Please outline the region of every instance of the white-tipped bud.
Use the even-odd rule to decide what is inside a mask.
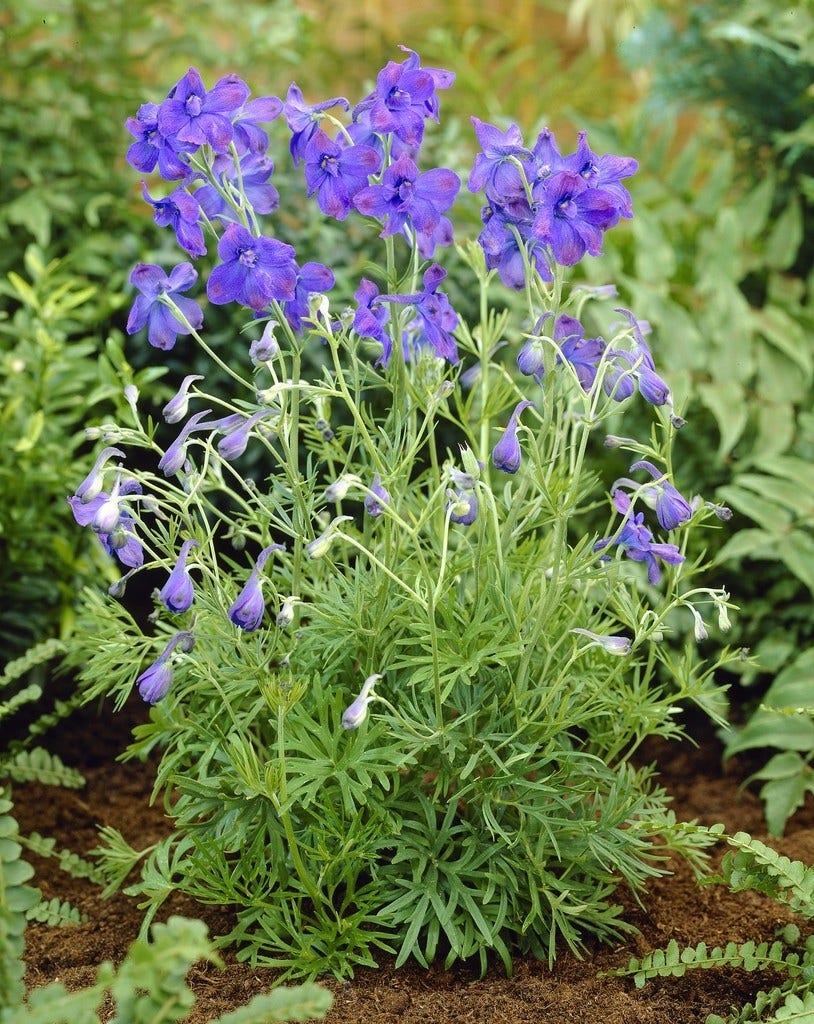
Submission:
[[[377,697],[374,691],[375,684],[382,678],[382,674],[374,674],[367,677],[361,689],[359,694],[343,713],[341,723],[343,729],[348,730],[356,729],[366,719],[369,703]]]
[[[299,599],[293,595],[284,600],[283,604],[276,618],[276,624],[281,629],[287,629],[292,623],[294,619],[294,609],[295,605],[300,603]]]

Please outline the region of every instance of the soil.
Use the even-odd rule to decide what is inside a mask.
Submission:
[[[483,978],[466,966],[448,971],[407,966],[397,970],[385,959],[377,969],[361,969],[352,981],[324,980],[335,996],[328,1024],[451,1024],[469,1022],[487,1024],[701,1024],[710,1011],[724,1015],[776,981],[776,976],[764,977],[737,970],[689,972],[683,979],[656,979],[637,991],[630,979],[598,978],[597,972],[616,967],[675,938],[681,945],[770,940],[791,915],[772,901],[753,893],[731,894],[723,886],[698,887],[687,865],[675,862],[673,873],[651,884],[643,910],[623,892],[619,897],[640,933],[617,946],[592,945],[583,960],[563,951],[552,968],[533,959],[518,959],[511,977],[498,965]],[[80,792],[30,784],[15,786],[13,796],[22,833],[36,830],[81,855],[97,844],[97,825],[113,825],[137,848],[157,840],[168,828],[161,810],[148,804],[152,778],[150,766],[114,760],[127,743],[133,714],[99,716],[87,711],[67,721],[47,746],[83,772],[88,784]],[[138,932],[142,917],[134,901],[120,894],[102,902],[97,886],[61,873],[55,859],[31,858],[43,897],[67,899],[89,917],[85,924],[60,928],[31,924],[26,931],[27,983],[33,987],[58,979],[71,989],[90,985],[102,960],[119,961]],[[678,817],[710,824],[723,821],[728,831],[746,830],[794,858],[814,863],[814,806],[810,803],[792,820],[782,840],[767,840],[759,798],[739,787],[750,766],[738,761],[723,766],[714,734],[704,729],[704,741],[697,749],[689,744],[652,744],[646,758],[657,763]],[[238,963],[232,950],[225,952],[225,971],[209,965],[191,970],[190,981],[198,999],[189,1024],[205,1024],[272,985],[274,974]],[[202,907],[179,897],[164,908],[164,917],[171,913],[204,918],[212,935],[223,934],[230,928],[229,908]],[[100,1020],[111,1020],[113,1008],[102,1006]]]

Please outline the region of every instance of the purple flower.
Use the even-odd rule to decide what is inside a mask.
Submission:
[[[97,532],[97,536],[108,554],[130,568],[139,568],[144,561],[143,549],[134,532],[135,522],[129,510],[123,505],[119,505],[117,519],[112,532]],[[96,519],[100,509],[111,496],[105,492],[101,492],[89,501],[84,501],[75,494],[67,499],[77,523],[82,526],[92,525]],[[139,483],[131,478],[121,482],[118,491],[118,500],[130,494],[140,494],[142,489]]]
[[[149,344],[159,349],[168,350],[173,348],[177,335],[188,335],[191,329],[199,329],[203,322],[203,314],[197,303],[181,294],[189,289],[197,279],[197,273],[190,263],[184,262],[173,268],[168,277],[161,267],[151,264],[137,264],[131,273],[129,280],[141,293],[136,299],[129,315],[126,328],[128,334],[134,334],[147,325]],[[188,322],[181,322],[165,300],[172,300]]]
[[[127,129],[136,140],[127,150],[126,159],[131,166],[143,173],[151,173],[157,166],[162,177],[167,180],[185,179],[190,173],[190,167],[184,158],[186,154],[194,152],[197,147],[189,143],[182,143],[177,140],[169,139],[162,134],[158,126],[159,105],[148,103],[140,107],[136,116],[128,118],[125,123]]]
[[[521,290],[525,287],[526,269],[526,260],[534,266],[543,281],[550,282],[554,280],[544,244],[530,233],[531,221],[515,220],[496,207],[486,207],[482,212],[484,227],[479,236],[478,240],[484,252],[487,270],[496,269],[504,285],[515,290]]]
[[[634,344],[630,352],[614,349],[608,351],[615,361],[613,367],[604,380],[604,388],[614,399],[621,400],[630,396],[634,388],[634,380],[638,385],[640,393],[648,403],[658,406],[672,404],[672,397],[669,387],[656,371],[652,353],[644,337],[642,325],[629,310],[621,308],[615,310],[623,315],[630,325]],[[628,367],[622,368],[619,363],[626,363]]]
[[[354,202],[359,212],[381,219],[385,225],[380,237],[387,237],[411,227],[419,234],[430,235],[435,231],[444,213],[451,207],[460,188],[460,180],[454,172],[445,168],[436,168],[424,173],[419,173],[417,165],[404,153],[384,171],[380,184],[366,186],[356,194]]]
[[[246,101],[231,119],[235,146],[239,154],[249,153],[259,155],[265,152],[269,143],[268,135],[259,125],[269,123],[275,120],[283,110],[283,103],[278,97],[268,96]]]
[[[532,187],[550,178],[553,174],[566,168],[555,138],[550,129],[546,126],[539,134],[532,151],[532,164],[533,172],[530,176],[530,183]]]
[[[295,252],[292,246],[264,236],[256,237],[239,224],[229,224],[218,244],[218,255],[222,261],[211,273],[207,287],[208,298],[216,305],[236,301],[259,313],[273,300],[284,301],[294,299],[297,279]]]
[[[193,605],[194,595],[193,581],[186,567],[186,562],[190,548],[199,546],[196,540],[187,540],[182,544],[176,564],[159,593],[159,598],[170,613],[180,614],[185,612]]]
[[[320,119],[319,114],[323,111],[338,106],[347,111],[350,105],[347,100],[341,97],[335,98],[313,105],[306,104],[301,91],[295,82],[289,87],[284,108],[285,118],[292,135],[289,146],[293,162],[296,167],[305,154],[305,149],[313,134],[317,131]]]
[[[378,472],[374,477],[370,490],[371,492],[364,498],[364,506],[368,514],[372,517],[378,517],[383,514],[385,505],[389,505],[391,501],[391,496],[389,492],[382,484]]]
[[[624,656],[629,654],[631,650],[631,639],[622,636],[598,634],[592,631],[582,628],[572,628],[570,632],[588,637],[591,642],[585,646],[583,650],[598,646],[607,653],[617,656]]]
[[[103,479],[102,469],[105,463],[112,457],[125,458],[124,453],[115,447],[105,447],[98,455],[91,470],[77,488],[74,496],[79,499],[81,503],[86,504],[94,499],[101,493],[103,485]]]
[[[231,157],[216,158],[213,165],[216,172],[220,172],[221,185],[233,196],[236,203],[242,202],[239,180],[247,202],[256,214],[267,215],[279,207],[279,192],[268,180],[274,171],[274,164],[268,157],[251,152],[243,156],[240,162],[239,173]],[[212,184],[205,184],[195,192],[195,198],[204,214],[210,219],[235,220],[235,212],[221,193]]]
[[[384,329],[385,324],[389,321],[389,309],[382,303],[377,286],[370,280],[363,278],[354,296],[358,306],[355,312],[352,327],[360,337],[366,338],[377,341],[383,346],[383,352],[376,365],[387,366],[391,352],[392,344],[390,337]]]
[[[251,430],[257,422],[271,414],[272,410],[262,409],[245,419],[242,418],[238,426],[227,431],[217,445],[218,452],[223,459],[230,461],[237,458],[245,452]]]
[[[171,424],[179,422],[187,415],[189,399],[188,391],[191,384],[204,379],[203,375],[192,374],[185,376],[177,392],[165,405],[162,410],[162,414],[166,423]]]
[[[400,64],[391,61],[378,73],[375,91],[358,104],[353,112],[354,121],[365,119],[377,134],[392,133],[405,144],[412,147],[420,147],[423,137],[425,119],[429,117],[438,118],[438,102],[435,93],[436,88],[447,88],[454,80],[454,74],[440,69],[421,68],[418,55],[405,47],[400,48],[410,55]]]
[[[305,148],[305,175],[309,197],[316,193],[318,206],[327,215],[342,220],[346,218],[351,208],[354,197],[364,187],[368,185],[369,176],[377,172],[381,165],[381,158],[374,148],[362,145],[343,147],[328,137],[321,129],[316,129]]]
[[[638,168],[638,162],[632,158],[609,155],[599,156],[591,151],[587,141],[587,132],[579,131],[577,152],[563,159],[564,168],[577,172],[590,187],[599,188],[611,195],[620,217],[632,218],[632,202],[628,190],[621,184],[621,180],[634,174]]]
[[[476,480],[472,474],[453,468],[450,473],[454,487],[447,491],[447,502],[446,509],[449,514],[450,522],[466,526],[472,525],[477,517],[479,510],[479,501],[475,490]]]
[[[155,200],[150,195],[145,182],[141,182],[144,199],[154,207],[154,222],[162,227],[172,226],[179,244],[190,256],[202,256],[207,253],[203,235],[203,231],[199,222],[200,208],[197,199],[183,188],[177,188],[167,197]]]
[[[182,469],[186,458],[186,445],[188,437],[193,431],[208,428],[206,424],[199,425],[201,420],[210,413],[212,409],[205,409],[191,416],[159,461],[158,467],[167,478],[174,475]]]
[[[158,114],[158,126],[163,135],[170,138],[177,138],[179,142],[199,146],[209,143],[216,152],[221,153],[226,151],[235,134],[229,117],[242,108],[249,95],[250,90],[246,84],[234,74],[220,79],[210,91],[205,90],[200,74],[195,68],[190,68],[186,75],[181,78],[161,105]]]
[[[194,635],[186,631],[179,631],[171,638],[160,655],[155,660],[152,665],[138,676],[136,683],[141,697],[148,703],[154,704],[166,696],[173,679],[172,667],[169,660],[175,648],[180,644],[182,651],[187,653],[192,650],[195,640]]]
[[[263,549],[258,556],[249,578],[238,596],[229,609],[228,616],[234,625],[247,632],[253,631],[259,628],[265,611],[265,601],[263,596],[261,580],[259,575],[271,554],[277,550],[283,550],[283,545],[273,544]]]
[[[631,464],[631,472],[641,469],[647,472],[655,482],[651,485],[642,485],[628,478],[621,478],[615,481],[611,489],[614,492],[624,485],[638,491],[646,503],[655,509],[656,517],[662,529],[671,530],[692,518],[693,510],[690,504],[653,464],[644,459]]]
[[[310,316],[310,296],[315,293],[323,293],[333,288],[335,281],[335,276],[329,268],[320,263],[308,262],[298,269],[297,274],[295,292],[293,299],[282,304],[283,311],[290,326],[296,332],[300,332],[303,327],[303,318]]]
[[[376,699],[376,695],[373,691],[376,683],[382,678],[382,674],[374,674],[367,677],[358,695],[351,704],[347,707],[342,716],[341,723],[343,729],[350,730],[357,728],[367,718],[368,706],[372,700]]]
[[[553,337],[558,349],[556,362],[566,361],[571,364],[582,388],[586,392],[590,391],[596,379],[598,367],[605,349],[604,340],[600,338],[588,339],[584,338],[584,328],[578,320],[565,314],[556,318]],[[517,357],[517,365],[524,374],[532,376],[541,382],[544,372],[543,348],[544,342],[539,338],[530,338]],[[552,315],[548,313],[536,327],[536,333],[540,332],[543,322]]]
[[[518,422],[520,415],[524,409],[535,404],[525,399],[517,403],[501,438],[495,446],[492,452],[492,461],[496,468],[503,472],[511,474],[515,473],[520,469],[522,454],[517,434]]]
[[[512,124],[505,133],[473,116],[471,120],[482,151],[476,155],[467,185],[468,189],[474,193],[483,190],[491,203],[504,204],[514,199],[523,200],[526,194],[526,184],[518,162],[524,164],[531,161],[532,155],[524,146],[521,132],[516,124]]]
[[[446,270],[437,264],[432,264],[423,275],[423,292],[407,295],[383,295],[380,300],[414,305],[416,317],[407,327],[407,335],[416,349],[430,347],[439,358],[445,359],[455,365],[458,361],[457,346],[451,333],[458,324],[458,315],[452,307],[446,294],[436,290],[446,277]],[[387,345],[380,362],[386,367],[390,353]]]
[[[685,560],[677,546],[673,544],[654,542],[652,533],[644,524],[644,513],[632,513],[632,504],[628,496],[619,489],[613,494],[613,503],[616,510],[626,518],[620,530],[615,534],[597,541],[594,545],[594,551],[600,551],[612,544],[618,546],[627,557],[646,564],[648,581],[652,585],[657,584],[662,576],[659,561],[673,565],[679,564]]]
[[[602,232],[613,225],[620,218],[611,193],[598,188],[590,188],[580,175],[571,171],[558,171],[534,188],[534,197],[537,202],[537,211],[531,232],[551,248],[555,261],[562,266],[573,266],[587,253],[596,257],[602,250]]]

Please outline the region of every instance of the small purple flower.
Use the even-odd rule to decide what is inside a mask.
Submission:
[[[602,232],[618,221],[619,215],[612,194],[598,188],[590,188],[580,175],[571,171],[559,171],[534,188],[534,197],[537,202],[537,211],[531,232],[550,247],[555,260],[560,266],[573,266],[587,253],[594,256],[600,255],[602,250]]]
[[[270,362],[280,351],[279,343],[276,338],[275,331],[279,325],[277,320],[267,320],[260,338],[252,341],[249,350],[250,358],[255,367]]]
[[[293,162],[296,167],[304,157],[307,144],[318,129],[321,112],[339,106],[346,111],[349,110],[350,105],[346,99],[338,97],[313,105],[306,104],[301,91],[295,82],[289,87],[284,108],[285,118],[292,135],[289,147]]]
[[[175,648],[180,644],[182,652],[188,653],[192,650],[195,640],[194,635],[187,631],[179,631],[171,638],[160,655],[155,660],[152,665],[138,676],[136,682],[140,695],[145,702],[153,704],[161,700],[167,693],[172,682],[173,674],[170,658]]]
[[[343,729],[350,730],[358,728],[367,716],[369,704],[377,697],[373,691],[375,684],[382,678],[382,674],[374,674],[367,677],[358,695],[351,704],[347,707],[342,716],[341,723]]]
[[[585,339],[584,328],[578,320],[563,313],[555,321],[553,339],[558,349],[556,363],[567,361],[572,366],[581,387],[586,392],[590,391],[596,379],[599,364],[606,347],[602,338]],[[517,365],[524,374],[533,376],[541,383],[544,373],[543,342],[540,337],[529,339],[517,357]],[[541,331],[544,321],[550,318],[551,314],[546,314],[538,323],[535,329],[537,334]]]
[[[414,305],[416,317],[407,327],[407,333],[416,349],[427,347],[433,350],[438,358],[445,359],[454,365],[459,361],[456,343],[452,333],[458,324],[458,315],[452,307],[446,294],[437,290],[446,277],[447,271],[438,264],[432,264],[423,275],[423,292],[407,295],[382,295],[379,300]],[[386,366],[390,355],[388,344],[379,363]]]
[[[283,110],[283,103],[278,97],[268,96],[246,101],[231,118],[235,146],[239,154],[263,154],[269,146],[269,136],[259,125],[273,122]]]
[[[522,290],[525,286],[526,275],[524,253],[527,260],[536,270],[542,280],[548,282],[553,281],[553,273],[549,264],[546,248],[542,241],[530,234],[531,221],[521,220],[511,217],[498,207],[486,207],[482,212],[484,227],[477,239],[485,255],[487,270],[497,270],[503,284],[514,290]]]
[[[229,224],[218,244],[218,254],[222,262],[213,269],[208,282],[207,294],[210,301],[220,305],[236,301],[259,313],[273,300],[286,301],[294,299],[297,280],[297,272],[294,247],[263,236],[256,237],[239,224]]]
[[[189,436],[194,430],[206,429],[209,425],[199,423],[207,415],[211,413],[211,409],[205,409],[191,416],[181,430],[176,438],[167,449],[159,461],[158,467],[166,477],[173,476],[182,469],[186,458],[186,444]]]
[[[384,511],[384,506],[389,505],[391,501],[391,496],[388,490],[382,485],[380,477],[376,472],[370,489],[371,493],[366,496],[364,500],[364,505],[365,509],[370,516],[375,518],[381,516]]]
[[[102,472],[105,463],[112,457],[125,458],[124,453],[115,447],[105,447],[98,455],[91,470],[77,488],[75,495],[83,504],[87,504],[101,493],[104,480]]]
[[[632,513],[632,504],[628,496],[620,489],[613,493],[613,503],[616,510],[626,518],[620,530],[615,534],[597,541],[594,545],[594,551],[600,551],[612,544],[618,546],[627,557],[646,564],[649,584],[656,585],[662,576],[659,561],[673,565],[682,563],[685,557],[675,544],[654,542],[652,533],[644,524],[644,513]]]
[[[188,554],[192,547],[198,547],[198,542],[194,540],[187,540],[182,545],[176,564],[159,593],[159,598],[169,612],[176,614],[181,614],[187,611],[192,606],[194,598],[193,582],[186,565]]]
[[[446,507],[451,522],[465,526],[470,526],[476,520],[479,510],[479,503],[476,491],[476,480],[472,474],[452,467],[450,474],[454,487],[447,490],[448,501]]]
[[[471,120],[482,151],[476,155],[467,185],[473,194],[483,190],[491,203],[504,204],[514,199],[523,200],[527,191],[523,173],[518,164],[525,164],[531,161],[532,153],[524,147],[522,135],[517,125],[512,123],[506,132],[501,132],[494,126],[484,122],[473,116]]]
[[[263,549],[258,556],[249,578],[238,596],[229,609],[228,616],[234,625],[248,633],[259,628],[265,611],[265,603],[260,576],[266,562],[272,553],[277,550],[283,550],[283,545],[273,544]]]
[[[641,469],[647,472],[655,482],[651,485],[642,485],[628,478],[621,478],[615,481],[611,490],[616,491],[623,484],[640,492],[643,499],[648,505],[655,508],[656,517],[662,529],[671,530],[692,519],[693,511],[690,503],[665,477],[653,464],[643,459],[631,464],[631,472]]]
[[[97,509],[91,523],[92,529],[98,534],[106,535],[112,533],[119,524],[121,517],[121,501],[120,497],[121,479],[121,473],[119,472],[111,492],[105,495],[104,499]]]
[[[320,129],[316,129],[305,148],[305,175],[309,197],[316,193],[318,206],[327,215],[343,221],[350,211],[355,195],[368,184],[369,176],[377,172],[381,165],[381,159],[377,151],[371,147],[362,145],[343,147],[331,139]]]
[[[140,107],[136,116],[128,118],[125,123],[127,129],[136,140],[127,150],[126,159],[131,166],[143,173],[150,173],[158,166],[159,173],[166,181],[187,178],[191,172],[189,165],[184,158],[186,154],[194,152],[197,147],[191,144],[169,139],[162,134],[158,126],[159,105],[148,103]]]
[[[634,344],[630,352],[613,349],[608,352],[609,356],[613,357],[614,363],[604,382],[605,391],[617,400],[621,400],[633,394],[634,380],[638,385],[640,394],[649,403],[656,406],[672,405],[672,396],[669,387],[657,372],[651,351],[644,337],[642,325],[629,310],[620,307],[615,310],[622,314],[630,325]],[[628,364],[624,368],[619,364]]]
[[[230,116],[242,108],[250,93],[248,86],[234,74],[220,79],[210,91],[205,90],[200,74],[195,68],[191,68],[173,88],[160,107],[158,115],[158,127],[166,137],[177,138],[179,142],[200,146],[209,143],[217,153],[226,152],[234,134]]]
[[[625,637],[616,635],[607,635],[599,634],[583,628],[572,628],[570,632],[588,637],[591,642],[584,648],[586,650],[591,647],[599,647],[607,653],[616,656],[624,656],[630,653],[631,649],[631,640]]]
[[[256,214],[267,215],[279,207],[279,193],[269,180],[275,168],[271,158],[251,152],[243,156],[238,169],[230,157],[219,157],[215,159],[214,170],[220,174],[221,185],[230,193],[236,204],[242,201],[240,185],[249,205]],[[212,184],[205,184],[195,192],[195,199],[208,219],[235,220],[236,214],[222,194]]]
[[[626,218],[632,217],[632,202],[629,192],[621,183],[621,179],[632,176],[638,168],[638,162],[632,158],[609,155],[599,156],[591,151],[587,141],[587,132],[580,131],[578,137],[578,147],[576,152],[563,160],[564,168],[577,172],[590,187],[599,188],[611,195],[615,206],[620,216]]]
[[[135,522],[129,510],[123,505],[119,505],[117,520],[111,533],[97,532],[97,536],[108,554],[130,568],[139,568],[144,561],[143,549],[134,532]],[[89,526],[93,524],[100,509],[111,496],[105,492],[101,492],[89,501],[85,502],[75,494],[67,499],[77,523],[82,526]],[[127,479],[121,482],[118,493],[119,499],[123,498],[130,494],[140,494],[142,489],[139,483],[133,479]]]
[[[147,325],[149,345],[162,350],[173,349],[177,335],[185,335],[202,327],[203,315],[200,307],[194,300],[183,297],[182,293],[188,291],[197,279],[197,273],[190,263],[184,262],[173,268],[168,276],[160,266],[149,264],[136,264],[128,279],[141,293],[136,299],[130,312],[126,328],[128,334],[134,334]],[[165,300],[171,300],[185,317],[187,323],[181,322]]]
[[[228,462],[237,458],[245,452],[251,430],[259,421],[271,414],[271,409],[262,409],[245,419],[242,419],[238,426],[227,431],[218,443],[217,448],[219,455]]]
[[[192,374],[185,376],[177,392],[165,405],[162,410],[162,414],[166,423],[173,424],[179,422],[187,415],[189,400],[188,392],[191,384],[204,379],[203,375]]]
[[[355,195],[354,203],[361,213],[375,217],[385,223],[379,237],[387,237],[411,227],[419,234],[430,235],[435,231],[443,215],[452,206],[460,188],[460,180],[454,172],[446,168],[436,168],[420,174],[417,166],[408,155],[403,154],[385,169],[380,184],[366,186]]]
[[[517,436],[518,423],[519,417],[524,409],[535,404],[525,399],[517,403],[501,438],[495,446],[492,452],[492,461],[495,467],[503,472],[511,474],[516,473],[520,468],[522,456],[521,448]]]
[[[311,315],[310,302],[310,296],[316,293],[324,293],[334,287],[335,277],[333,273],[328,267],[316,262],[309,262],[298,268],[294,298],[282,304],[283,311],[289,324],[294,331],[299,333],[303,327],[303,319]]]
[[[352,327],[360,337],[378,341],[383,347],[383,352],[376,365],[387,366],[391,352],[392,340],[384,328],[389,320],[389,309],[383,303],[376,284],[363,277],[354,296],[358,306],[355,312]]]
[[[421,68],[418,55],[405,47],[400,48],[408,53],[408,58],[400,64],[391,61],[378,73],[375,91],[358,104],[353,111],[354,122],[364,118],[377,134],[392,133],[407,146],[417,147],[422,143],[425,119],[429,117],[438,118],[438,102],[435,93],[436,88],[447,88],[454,80],[454,74],[441,69]]]
[[[197,199],[183,188],[177,188],[167,197],[155,200],[150,195],[145,182],[141,182],[144,199],[153,206],[155,223],[161,227],[173,227],[179,245],[191,256],[203,256],[207,252],[200,222],[200,208]]]

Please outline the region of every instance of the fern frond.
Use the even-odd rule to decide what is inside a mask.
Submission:
[[[0,677],[0,688],[22,678],[34,668],[66,653],[66,645],[57,639],[49,639],[34,645],[30,648],[20,657],[8,663]]]
[[[26,914],[26,920],[46,924],[50,926],[59,926],[78,925],[88,920],[87,915],[81,912],[68,901],[55,897],[49,900],[39,902],[28,910]]]
[[[101,885],[106,880],[101,870],[98,866],[66,849],[62,849],[55,853],[55,839],[48,837],[44,837],[37,832],[33,832],[27,836],[20,835],[19,840],[24,847],[33,853],[45,858],[56,856],[63,871],[75,878],[84,878]]]
[[[26,704],[36,702],[42,695],[42,690],[40,686],[32,683],[13,695],[7,700],[0,703],[0,721],[11,716],[21,707]]]
[[[82,788],[85,783],[83,776],[75,769],[64,765],[60,758],[41,748],[37,747],[30,750],[19,750],[7,756],[0,757],[0,778],[6,777],[18,782],[38,781],[43,784],[62,786],[68,788]]]
[[[727,836],[727,842],[737,850],[727,853],[723,859],[721,870],[722,880],[734,891],[752,889],[767,895],[807,918],[814,918],[814,869],[797,860],[792,860],[744,832],[739,832],[732,836]]]
[[[22,1003],[25,991],[23,983],[24,965],[23,959],[26,912],[40,901],[40,895],[38,890],[26,884],[33,874],[33,869],[24,861],[20,859],[21,847],[17,841],[18,833],[16,820],[8,813],[13,807],[5,792],[0,791],[0,1007],[14,1009]]]
[[[786,954],[784,944],[779,941],[756,944],[751,940],[741,944],[730,942],[724,947],[716,946],[709,950],[704,941],[693,947],[681,948],[676,940],[671,940],[666,947],[647,954],[640,960],[632,957],[627,967],[604,972],[600,976],[632,976],[636,987],[641,989],[647,980],[657,977],[682,977],[688,969],[705,969],[727,967],[735,967],[751,972],[771,969],[791,975],[801,973],[798,954]]]

